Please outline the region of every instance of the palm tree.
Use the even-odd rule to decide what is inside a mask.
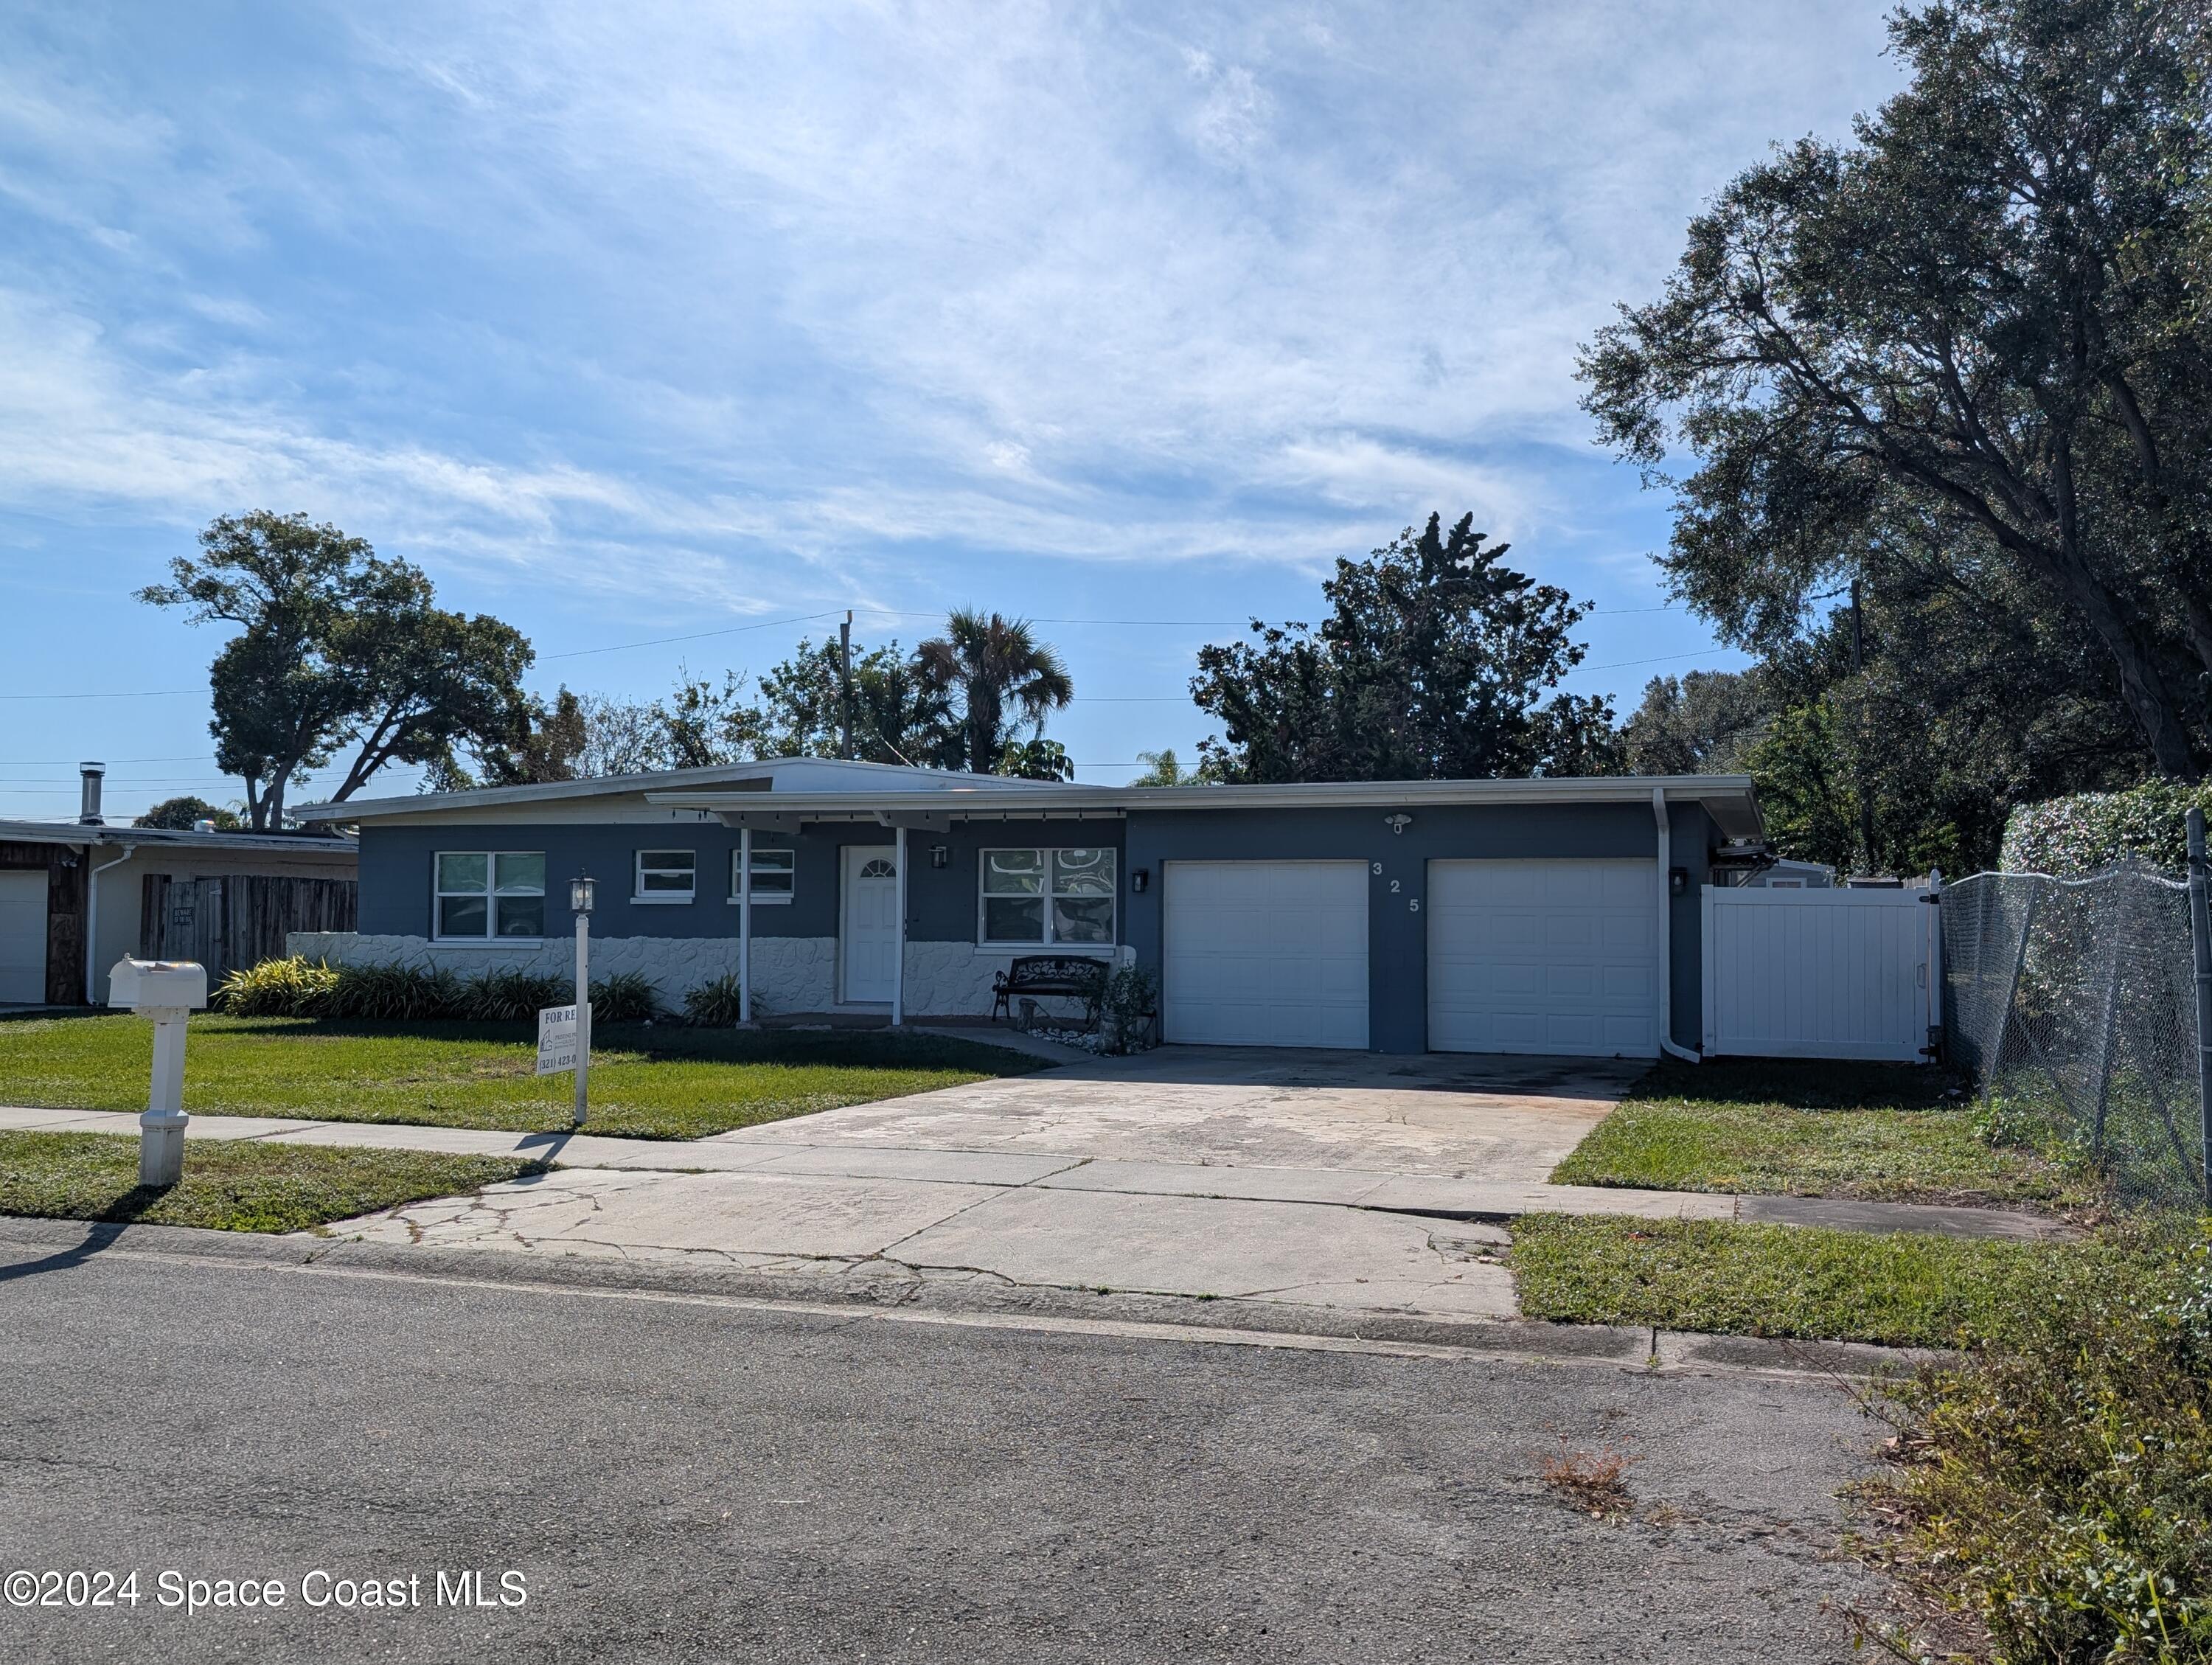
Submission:
[[[920,643],[915,657],[925,680],[957,700],[960,720],[955,739],[964,767],[978,774],[993,773],[1009,740],[1027,726],[1041,736],[1048,714],[1073,700],[1073,682],[1054,648],[1036,639],[1028,621],[960,609],[950,614],[944,635]]]
[[[1136,755],[1138,761],[1148,766],[1146,771],[1126,783],[1133,787],[1175,787],[1195,784],[1199,777],[1195,771],[1186,772],[1182,769],[1176,751],[1170,747],[1156,751],[1139,750]]]

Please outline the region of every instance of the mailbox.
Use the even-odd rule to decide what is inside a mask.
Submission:
[[[194,962],[146,961],[125,957],[111,968],[110,1006],[135,1011],[202,1009],[207,1006],[207,982],[204,967]]]

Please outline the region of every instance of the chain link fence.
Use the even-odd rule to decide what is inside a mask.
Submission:
[[[2187,885],[2130,864],[2075,881],[2023,873],[1984,873],[1946,887],[1942,893],[1945,1056],[1973,1073],[1994,1136],[2010,1141],[2066,1146],[2101,1170],[2127,1206],[2202,1207],[2205,1193],[2203,1110],[2199,1097],[2195,976]]]

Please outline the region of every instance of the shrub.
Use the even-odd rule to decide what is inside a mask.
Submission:
[[[2160,781],[2119,792],[2081,793],[2016,808],[2008,819],[1999,864],[2004,871],[2045,872],[2061,878],[2079,878],[2131,856],[2166,872],[2179,874],[2185,866],[2185,815],[2192,804],[2212,814],[2212,788]]]
[[[574,980],[550,974],[534,974],[517,968],[489,968],[461,986],[458,1014],[472,1021],[498,1023],[531,1020],[542,1007],[566,1006],[573,1000]]]
[[[702,1027],[731,1027],[742,1020],[741,982],[736,973],[728,973],[691,988],[684,996],[684,1010],[687,1021]]]
[[[1107,979],[1101,999],[1102,1026],[1109,1031],[1109,1042],[1114,1050],[1124,1052],[1148,1043],[1150,1019],[1157,1012],[1160,980],[1149,968],[1132,965],[1115,968]]]
[[[339,974],[323,962],[310,963],[302,957],[264,961],[254,967],[232,970],[210,995],[210,1009],[233,1016],[310,1018],[323,1016],[339,980]]]
[[[653,982],[641,973],[616,973],[590,984],[590,998],[593,1023],[625,1024],[649,1022],[659,1014],[659,994]]]
[[[458,979],[447,969],[389,963],[340,966],[324,1016],[398,1022],[460,1016],[463,992]]]
[[[1896,1392],[1895,1469],[1861,1494],[1894,1530],[1861,1546],[1916,1590],[1985,1628],[1999,1661],[2212,1660],[2212,1248],[2200,1241],[2186,1249],[2116,1261],[2111,1275],[2090,1284],[2049,1289],[2013,1345],[1983,1350],[1951,1366],[1929,1366]]]

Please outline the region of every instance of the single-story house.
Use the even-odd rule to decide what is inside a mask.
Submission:
[[[76,822],[0,820],[0,1005],[105,1005],[108,969],[125,956],[198,958],[214,973],[282,952],[286,934],[306,925],[350,926],[354,918],[356,852],[353,839],[325,836],[143,829],[107,824],[100,814],[98,764],[85,765],[83,811]]]
[[[1163,1037],[1176,1042],[1641,1057],[1696,1046],[1703,1032],[1698,895],[1721,846],[1758,846],[1763,829],[1747,776],[1547,779],[1139,788],[1048,783],[830,760],[787,759],[729,767],[309,806],[303,819],[357,828],[361,878],[358,933],[296,933],[294,950],[339,961],[520,966],[556,974],[573,966],[570,880],[594,879],[593,972],[642,971],[672,1003],[707,979],[740,974],[762,1013],[884,1012],[894,1020],[988,1015],[994,975],[1022,955],[1079,955],[1150,968],[1160,976]]]

